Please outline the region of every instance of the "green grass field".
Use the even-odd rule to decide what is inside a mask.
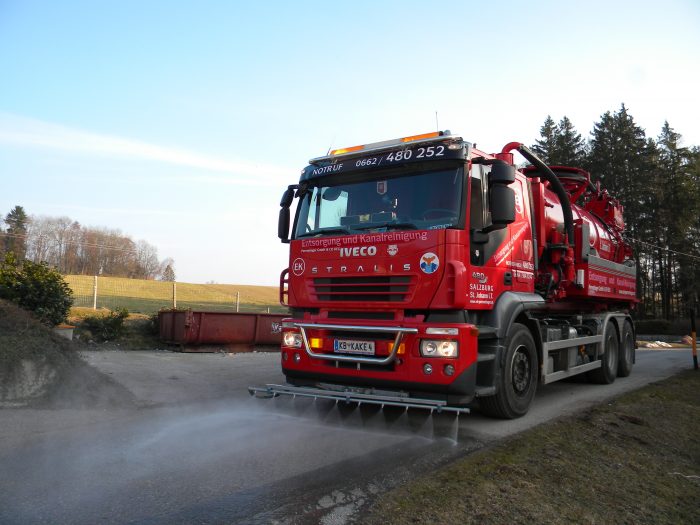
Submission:
[[[239,285],[176,283],[176,300],[178,308],[190,308],[194,310],[217,311],[236,311],[236,294],[240,292],[240,312],[265,312],[269,309],[270,313],[285,313],[287,309],[279,305],[278,287]],[[173,308],[173,283],[168,282],[110,277],[97,277],[97,307],[112,309],[119,307],[127,308],[130,312],[150,314],[164,308]],[[93,307],[94,276],[69,275],[64,278],[74,293],[74,307]]]

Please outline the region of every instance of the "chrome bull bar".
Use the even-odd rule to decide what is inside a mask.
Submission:
[[[343,325],[307,323],[294,323],[300,330],[304,347],[307,354],[313,358],[327,360],[348,362],[365,364],[384,365],[388,364],[394,361],[404,334],[414,334],[419,332],[416,328],[404,328],[400,327]],[[305,329],[316,329],[355,332],[396,333],[392,349],[389,355],[384,358],[375,358],[334,354],[325,354],[313,352],[310,347]]]
[[[448,412],[459,414],[466,414],[470,412],[469,408],[449,406],[446,401],[411,397],[406,394],[386,392],[376,392],[371,389],[353,389],[349,388],[339,389],[330,389],[314,387],[300,387],[288,385],[267,384],[263,387],[248,387],[250,395],[261,398],[270,398],[283,395],[305,397],[316,399],[326,399],[338,402],[378,405],[382,407],[386,406],[421,409],[439,413]]]

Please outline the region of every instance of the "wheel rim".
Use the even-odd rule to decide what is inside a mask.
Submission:
[[[520,345],[514,352],[511,364],[512,383],[514,390],[517,395],[523,395],[528,391],[531,379],[531,365],[528,351],[524,345]]]

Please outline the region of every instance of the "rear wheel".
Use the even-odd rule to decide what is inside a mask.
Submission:
[[[632,326],[629,320],[626,320],[623,325],[622,332],[620,339],[620,351],[617,375],[620,377],[626,377],[630,375],[634,364],[635,356],[635,341]]]
[[[501,369],[496,381],[496,395],[479,399],[479,405],[483,413],[492,416],[510,419],[520,417],[526,414],[533,399],[537,388],[538,365],[535,342],[529,330],[522,324],[514,323],[511,328],[507,337],[503,368]]]
[[[617,375],[619,360],[618,361],[619,351],[619,344],[617,331],[613,323],[610,320],[606,325],[603,338],[603,354],[601,357],[602,364],[600,368],[588,372],[588,378],[593,382],[599,384],[608,384],[613,383]]]

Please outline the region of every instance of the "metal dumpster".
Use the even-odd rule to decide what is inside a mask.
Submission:
[[[180,345],[180,349],[184,351],[201,351],[191,346],[206,345],[225,345],[236,350],[252,350],[255,345],[275,345],[279,347],[281,340],[281,321],[289,315],[276,314],[239,313],[172,310],[159,312],[159,337],[162,342]]]

